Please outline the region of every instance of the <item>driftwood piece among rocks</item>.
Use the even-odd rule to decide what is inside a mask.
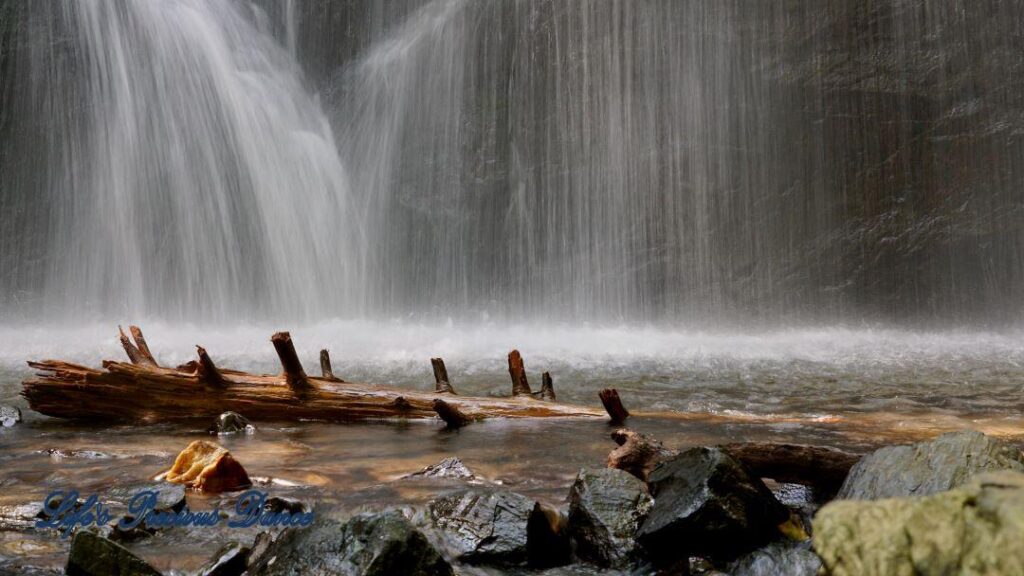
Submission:
[[[32,409],[45,415],[61,418],[137,422],[152,422],[214,418],[226,411],[239,412],[254,421],[291,421],[302,420],[343,421],[399,418],[436,419],[436,391],[405,390],[383,385],[342,382],[326,378],[308,376],[303,368],[289,333],[274,334],[272,341],[284,369],[281,375],[261,375],[242,372],[215,365],[204,349],[198,349],[199,359],[175,368],[158,366],[144,360],[145,354],[125,336],[130,362],[104,361],[101,368],[90,368],[59,360],[30,361],[29,365],[37,371],[36,376],[23,382],[22,394]],[[494,418],[600,418],[604,414],[600,408],[545,402],[528,395],[506,398],[460,396],[445,395],[444,403],[463,416],[462,423]]]
[[[836,493],[852,467],[860,459],[858,455],[827,447],[766,443],[740,443],[721,446],[722,451],[739,461],[756,477],[773,479],[777,481],[812,486],[828,496]],[[610,452],[608,458],[608,467],[624,470],[645,481],[658,464],[677,455],[679,451],[667,448],[654,437],[624,428],[613,432],[611,437],[619,446]]]

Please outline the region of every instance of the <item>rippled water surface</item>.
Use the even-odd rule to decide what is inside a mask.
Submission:
[[[771,440],[823,444],[861,451],[880,444],[910,440],[968,426],[1011,437],[1024,435],[1019,409],[1024,370],[1024,340],[1019,333],[949,332],[934,334],[875,329],[799,329],[741,335],[634,328],[533,326],[337,322],[290,328],[303,361],[312,370],[319,348],[330,348],[336,372],[347,379],[426,389],[433,387],[429,357],[441,355],[460,394],[507,395],[510,390],[505,354],[515,346],[521,350],[532,378],[551,370],[560,402],[595,404],[598,389],[615,386],[629,409],[673,413],[671,418],[634,418],[629,424],[679,446],[749,440]],[[272,478],[268,491],[316,502],[324,514],[343,515],[359,507],[420,503],[441,487],[397,479],[454,454],[481,476],[537,498],[561,504],[579,467],[602,466],[612,445],[605,422],[556,420],[552,421],[491,421],[449,433],[437,421],[352,424],[257,422],[257,434],[220,439],[255,477]],[[16,428],[0,430],[0,504],[9,518],[12,507],[38,502],[51,490],[66,487],[95,492],[148,479],[170,466],[176,453],[193,440],[208,437],[206,421],[147,426],[71,424],[32,413],[18,396],[21,380],[29,376],[26,359],[58,357],[89,365],[124,355],[110,325],[82,327],[0,328],[0,402],[20,405],[27,421]],[[263,372],[278,370],[269,337],[278,326],[252,326],[226,330],[144,323],[148,343],[162,364],[174,365],[190,360],[194,344],[202,344],[221,366]],[[132,548],[164,570],[195,569],[230,533],[209,536],[181,531],[133,544]],[[49,535],[0,532],[0,557],[53,567],[63,564],[66,544]],[[213,504],[192,496],[195,509]],[[179,552],[187,541],[188,556]]]

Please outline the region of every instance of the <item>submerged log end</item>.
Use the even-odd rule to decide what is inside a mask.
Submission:
[[[456,394],[450,382],[445,364],[442,358],[431,358],[431,362],[436,383],[435,392],[442,393]]]
[[[278,332],[272,336],[271,341],[280,359],[286,380],[289,386],[293,388],[303,388],[308,386],[308,382],[306,374],[300,362],[289,332]]]
[[[433,408],[440,418],[446,423],[448,428],[453,429],[460,428],[472,422],[473,420],[464,414],[455,406],[440,399],[435,399],[433,403]]]
[[[196,374],[200,380],[216,387],[222,387],[226,385],[226,382],[207,352],[203,347],[196,345],[197,352],[199,359],[196,370]]]
[[[656,439],[645,434],[624,428],[614,431],[610,436],[619,446],[608,454],[607,467],[623,470],[646,482],[649,475],[658,463],[677,454],[677,452],[666,448]]]
[[[542,375],[542,388],[540,394],[542,399],[548,401],[556,402],[556,396],[553,387],[553,381],[549,372],[544,372]]]
[[[508,355],[508,361],[509,371],[512,381],[512,396],[528,396],[532,394],[528,381],[522,357],[519,351],[514,349]]]
[[[622,423],[631,415],[624,407],[616,389],[612,388],[607,388],[599,391],[599,397],[604,407],[608,413],[613,423]]]

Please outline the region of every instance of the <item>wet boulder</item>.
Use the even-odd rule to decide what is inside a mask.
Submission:
[[[79,530],[73,538],[65,571],[68,576],[160,576],[160,572],[118,544],[93,532],[86,530]]]
[[[248,569],[251,576],[297,576],[309,574],[354,576],[386,576],[397,574],[412,576],[448,576],[453,574],[451,567],[428,541],[400,512],[392,510],[379,513],[360,514],[343,523],[331,520],[322,520],[307,528],[288,528],[258,553],[259,559]]]
[[[976,431],[965,431],[945,434],[933,440],[910,445],[885,447],[865,456],[853,467],[836,498],[865,500],[907,496],[917,496],[933,494],[964,485],[976,474],[987,471],[1008,470],[1024,471],[1024,457],[1020,449]]]
[[[569,531],[576,544],[576,553],[580,558],[602,566],[624,566],[632,561],[636,552],[635,533],[652,507],[653,501],[648,492],[646,484],[628,472],[610,468],[594,470],[581,470],[570,490],[569,499]]]
[[[255,432],[255,428],[247,418],[235,412],[229,411],[220,414],[211,429],[211,433],[222,434],[251,433]]]
[[[542,569],[563,566],[571,562],[572,550],[568,527],[567,515],[561,510],[551,506],[536,502],[527,522],[527,564],[532,568]]]
[[[981,474],[964,487],[928,496],[895,498],[874,501],[840,500],[828,504],[819,511],[814,520],[814,548],[823,561],[823,574],[839,576],[904,574],[924,576],[956,574],[1024,574],[1024,502],[1024,474],[1010,471]]]
[[[19,408],[11,406],[0,406],[0,427],[12,427],[22,421],[22,415]]]
[[[229,542],[220,548],[213,556],[210,561],[201,568],[198,573],[201,576],[241,576],[247,569],[247,564],[250,548],[242,545],[236,542]]]
[[[185,485],[202,492],[214,493],[241,489],[251,486],[251,480],[242,465],[236,461],[227,449],[212,442],[200,440],[192,443],[178,455],[172,467],[164,477],[168,482]]]
[[[427,506],[431,523],[445,535],[446,541],[460,561],[472,564],[521,564],[527,561],[528,524],[535,502],[524,496],[510,492],[460,491],[431,501]]]
[[[764,544],[778,535],[777,526],[789,518],[789,512],[773,495],[760,479],[752,477],[741,464],[720,449],[703,447],[690,449],[658,465],[649,477],[649,485],[655,501],[649,514],[638,530],[637,539],[651,558],[659,565],[673,564],[688,556],[703,556],[722,561],[731,560]]]

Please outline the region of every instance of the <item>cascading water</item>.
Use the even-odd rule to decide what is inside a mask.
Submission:
[[[327,118],[302,85],[300,69],[271,35],[264,13],[247,4],[217,0],[126,1],[78,0],[24,5],[22,34],[16,39],[12,79],[13,136],[6,141],[5,163],[28,168],[4,180],[3,263],[10,273],[4,281],[5,306],[74,317],[99,313],[152,314],[189,320],[308,315],[313,309],[344,308],[348,297],[358,229],[348,214],[348,185]],[[17,158],[21,151],[38,158]]]
[[[176,0],[159,4],[143,1],[30,3],[6,8],[2,164],[3,316],[131,314],[172,319],[285,319],[418,316],[538,318],[604,322],[729,323],[875,322],[957,324],[1017,323],[1024,304],[1016,294],[1024,281],[1024,173],[1020,92],[1005,80],[1019,64],[1021,6],[1001,0],[985,0],[985,10],[938,2],[820,3],[537,0],[468,1]]]

